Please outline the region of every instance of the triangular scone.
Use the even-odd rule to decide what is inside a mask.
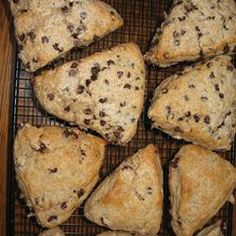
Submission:
[[[207,57],[230,52],[231,53],[236,52],[236,6],[234,0],[226,0],[222,1],[214,0],[209,1],[205,0],[175,0],[171,11],[164,21],[154,37],[150,51],[146,54],[146,59],[162,67],[165,67],[183,61],[190,61],[202,57]]]
[[[236,130],[236,71],[230,61],[230,56],[218,56],[211,60],[187,68],[183,71],[171,76],[162,82],[156,89],[152,104],[148,112],[148,116],[153,122],[153,126],[166,132],[178,139],[182,138],[186,140],[213,150],[223,150],[230,149],[231,143],[234,137]]]
[[[148,145],[147,147],[138,151],[137,153],[123,161],[120,165],[111,175],[107,177],[89,198],[85,204],[84,213],[88,219],[98,224],[109,228],[113,230],[121,230],[128,231],[132,233],[138,233],[142,235],[156,235],[159,230],[162,216],[163,198],[163,177],[159,154],[154,145]]]
[[[27,70],[34,71],[47,64],[61,55],[64,54],[74,47],[80,47],[85,46],[115,30],[123,25],[123,20],[115,10],[104,2],[97,0],[71,0],[67,1],[61,0],[54,1],[42,0],[21,0],[19,1],[9,0],[11,4],[11,8],[14,19],[17,41],[20,49],[19,56],[25,65]]]
[[[132,236],[133,234],[127,232],[115,231],[108,231],[101,233],[96,236]]]
[[[221,229],[221,222],[220,220],[218,221],[214,224],[207,227],[200,231],[196,236],[223,236],[223,233]]]
[[[185,145],[179,150],[174,159],[170,164],[169,171],[169,182],[171,206],[172,224],[173,229],[177,236],[191,236],[196,231],[204,226],[218,211],[224,204],[227,201],[231,200],[232,193],[236,185],[236,169],[226,160],[222,158],[217,154],[211,151],[195,145]]]
[[[32,208],[35,214],[38,223],[44,227],[51,228],[56,226],[67,220],[71,214],[88,195],[96,183],[99,177],[99,171],[104,159],[105,143],[99,138],[84,133],[75,128],[71,129],[55,127],[46,127],[36,128],[26,124],[26,127],[19,130],[16,137],[14,145],[14,157],[16,176],[19,186],[26,200],[28,206]]]
[[[54,228],[44,231],[37,236],[65,236],[64,232],[58,227]]]
[[[110,50],[98,53],[83,59],[79,62],[75,61],[69,62],[52,70],[43,72],[40,76],[36,77],[33,83],[35,93],[40,103],[45,110],[61,119],[76,123],[82,128],[89,128],[94,130],[99,133],[109,141],[118,144],[124,144],[131,140],[136,132],[138,120],[143,107],[145,80],[145,68],[143,58],[137,45],[130,43],[126,43],[115,47]]]

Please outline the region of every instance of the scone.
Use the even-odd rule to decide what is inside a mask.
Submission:
[[[64,232],[58,227],[44,231],[43,232],[38,235],[40,236],[65,236]]]
[[[93,55],[83,59],[80,62],[76,61],[69,62],[52,70],[44,72],[33,80],[35,94],[43,108],[48,112],[64,120],[75,123],[82,128],[88,128],[94,130],[111,142],[122,145],[130,141],[136,132],[138,120],[142,110],[144,98],[145,76],[145,68],[142,56],[138,46],[132,43],[126,43],[115,47],[110,50],[93,54]]]
[[[137,153],[123,161],[115,171],[104,180],[88,199],[85,205],[84,212],[85,216],[91,221],[114,230],[118,230],[127,231],[133,233],[137,233],[141,235],[156,235],[159,230],[162,216],[163,198],[163,176],[159,153],[153,144],[146,147],[138,151]]]
[[[236,185],[236,169],[226,160],[222,158],[217,154],[211,151],[195,145],[184,145],[179,151],[171,162],[169,169],[169,181],[170,195],[172,222],[171,222],[173,229],[177,236],[191,236],[196,231],[202,228],[218,211],[222,207],[226,201],[232,200],[232,193]]]
[[[64,54],[74,47],[79,47],[86,46],[113,31],[123,25],[123,20],[115,10],[110,6],[99,0],[82,0],[78,1],[74,0],[70,0],[66,1],[62,0],[51,1],[45,0],[22,0],[18,1],[14,0],[10,0],[11,10],[14,17],[16,36],[19,47],[19,56],[28,71],[34,71],[52,61],[61,55]]]
[[[68,219],[71,214],[88,195],[96,183],[99,177],[99,171],[104,159],[105,143],[99,138],[84,133],[75,128],[44,127],[38,128],[27,125],[18,131],[14,145],[14,157],[16,176],[19,186],[26,200],[27,204],[34,212],[38,223],[44,227],[51,228],[55,227]]]
[[[209,1],[205,0],[174,0],[170,13],[157,31],[153,39],[150,51],[146,55],[146,60],[147,60],[162,67],[166,67],[172,64],[175,64],[182,61],[191,61],[200,58],[208,57],[225,53],[236,53],[236,5],[234,0],[225,0],[221,1],[217,0],[213,0]]]
[[[221,229],[221,222],[220,220],[216,222],[216,223],[205,228],[196,235],[197,236],[223,236],[223,233]]]
[[[101,233],[96,236],[132,236],[133,234],[127,232],[115,231],[108,231]]]
[[[230,61],[230,56],[218,56],[211,60],[187,68],[183,71],[171,76],[162,82],[156,89],[152,104],[148,112],[148,116],[153,122],[153,127],[158,128],[178,139],[183,139],[213,150],[226,150],[230,149],[231,143],[234,138],[236,130],[236,71]]]

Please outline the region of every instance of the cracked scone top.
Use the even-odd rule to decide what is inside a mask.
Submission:
[[[226,150],[230,149],[231,143],[235,135],[236,129],[236,71],[230,61],[230,56],[218,56],[211,60],[188,67],[183,71],[173,75],[163,81],[156,89],[152,104],[148,112],[148,116],[153,122],[153,126],[160,129],[178,139],[183,139],[200,145],[213,150]]]
[[[162,67],[165,67],[183,61],[189,61],[204,57],[208,57],[225,53],[236,53],[236,5],[234,0],[175,0],[169,15],[166,18],[154,37],[150,50],[146,55],[146,59]]]
[[[137,45],[130,43],[126,43],[117,46],[107,51],[96,53],[79,61],[75,61],[69,62],[52,70],[44,72],[33,80],[35,94],[43,108],[48,112],[64,120],[75,123],[82,128],[88,128],[94,130],[100,134],[110,142],[122,145],[130,141],[136,133],[137,125],[143,106],[145,83],[145,68],[143,58]]]
[[[52,228],[62,223],[68,219],[73,211],[77,208],[88,195],[96,183],[99,177],[99,171],[103,162],[104,157],[105,145],[104,141],[99,138],[84,133],[75,128],[71,129],[55,127],[51,126],[38,128],[28,125],[18,131],[14,144],[14,158],[16,177],[20,188],[26,200],[28,206],[32,208],[35,214],[38,223],[44,227]]]
[[[123,20],[115,10],[104,2],[97,0],[70,0],[66,1],[62,0],[51,1],[43,0],[23,0],[17,1],[9,0],[11,4],[11,10],[14,17],[16,36],[19,47],[19,56],[25,65],[26,69],[30,71],[34,71],[52,61],[62,54],[64,54],[74,47],[79,47],[86,46],[113,31],[123,25]]]
[[[232,193],[236,186],[236,170],[232,164],[217,154],[211,151],[195,145],[184,145],[179,151],[171,162],[169,168],[169,182],[170,196],[172,221],[171,223],[174,231],[177,236],[190,236],[200,229],[216,214],[226,201],[231,201],[233,196]]]
[[[162,216],[163,198],[163,176],[159,153],[154,145],[148,145],[132,156],[123,161],[112,174],[108,176],[92,194],[87,201],[85,205],[84,212],[85,216],[91,221],[114,230],[122,230],[141,235],[147,235],[151,236],[157,234],[159,230]]]

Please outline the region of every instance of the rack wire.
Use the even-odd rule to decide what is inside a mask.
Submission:
[[[19,235],[30,236],[36,235],[43,230],[36,222],[34,218],[27,218],[28,210],[25,203],[19,199],[19,193],[15,179],[14,168],[12,154],[12,146],[14,138],[18,128],[21,123],[29,123],[33,125],[52,125],[67,126],[67,123],[57,119],[43,111],[40,107],[32,92],[30,84],[30,74],[26,72],[24,67],[18,58],[16,52],[16,59],[13,82],[12,111],[12,119],[9,138],[10,144],[9,148],[8,189],[7,233],[7,235]],[[85,49],[80,49],[72,50],[61,62],[83,57],[121,43],[131,41],[137,43],[140,47],[143,54],[147,51],[156,29],[164,19],[164,11],[168,10],[171,1],[159,0],[106,0],[106,2],[115,8],[121,15],[124,18],[125,26]],[[157,68],[152,66],[148,66],[145,99],[145,107],[139,122],[137,133],[131,142],[124,147],[120,147],[109,145],[106,151],[105,163],[101,173],[101,181],[126,157],[133,154],[139,149],[144,147],[150,143],[154,143],[159,149],[161,154],[164,171],[164,179],[167,180],[168,174],[168,163],[172,158],[184,141],[176,141],[169,136],[157,130],[151,130],[150,123],[146,115],[146,111],[149,105],[149,101],[156,86],[168,76],[183,68],[186,65],[182,63],[176,66],[168,68]],[[65,231],[66,235],[91,236],[96,234],[105,230],[105,228],[94,224],[85,219],[83,215],[83,205],[76,209],[72,216],[60,227]],[[165,180],[164,190],[165,198],[163,219],[161,229],[159,235],[163,236],[167,235],[169,236],[173,235],[170,224],[170,221],[167,183]],[[224,235],[230,236],[232,229],[232,207],[228,202],[219,212],[215,218],[221,218],[224,223]],[[223,154],[225,158],[235,165],[235,157],[236,143],[235,141],[230,151]]]

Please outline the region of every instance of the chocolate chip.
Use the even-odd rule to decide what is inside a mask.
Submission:
[[[72,70],[71,68],[68,72],[69,76],[73,77],[74,76],[76,75],[78,71],[77,70],[72,68]]]
[[[120,102],[120,107],[122,107],[126,106],[126,102],[122,102],[121,104]]]
[[[118,78],[121,78],[123,76],[124,72],[122,71],[118,71],[117,74]]]
[[[68,26],[67,24],[67,29],[70,30],[68,31],[72,33],[74,30],[74,26],[71,24],[69,24]],[[72,37],[73,37],[73,36],[72,35]]]
[[[65,107],[64,110],[65,112],[69,112],[70,110],[70,106],[69,105]]]
[[[90,120],[88,119],[84,119],[84,123],[87,125],[90,125]]]
[[[67,208],[67,202],[63,202],[61,205],[61,209],[63,210],[66,210]]]
[[[54,49],[60,52],[60,53],[63,52],[63,49],[59,48],[59,44],[57,43],[56,43],[52,45]]]
[[[98,102],[102,103],[106,103],[107,102],[107,98],[102,98],[98,100],[100,101]]]
[[[79,189],[81,190],[77,191],[77,195],[79,199],[80,198],[85,194],[85,190],[83,189]]]
[[[86,86],[88,87],[90,85],[91,81],[92,80],[87,79],[85,82]]]
[[[174,132],[183,133],[182,129],[178,126],[174,128]]]
[[[97,80],[98,74],[100,71],[101,70],[99,64],[95,64],[91,69],[91,75],[92,73],[91,78],[92,82],[93,81]]]
[[[25,38],[25,34],[23,32],[22,34],[18,36],[19,40],[22,42],[23,42]]]
[[[115,66],[115,62],[112,60],[108,60],[107,62],[108,66],[112,65],[113,63]]]
[[[27,33],[27,35],[30,39],[32,42],[36,37],[36,36],[34,32],[32,31],[31,31]]]
[[[219,85],[217,84],[215,84],[215,90],[217,91],[221,90],[219,88]]]
[[[114,130],[114,135],[116,138],[120,138],[121,136],[121,134],[124,130],[120,125],[115,132]]]
[[[87,13],[86,12],[82,12],[80,13],[80,17],[82,20],[86,19],[87,15]]]
[[[43,43],[48,43],[49,42],[49,38],[47,36],[43,36],[41,39],[42,43],[45,44]]]
[[[72,136],[72,137],[77,139],[78,138],[78,134],[73,131],[69,129],[65,129],[63,132],[63,135],[67,138],[71,136]]]
[[[48,172],[49,170],[49,174],[55,173],[59,170],[57,168],[51,169],[49,167]]]
[[[184,16],[182,17],[178,17],[179,22],[180,21],[183,21],[187,18]]]
[[[200,116],[196,114],[194,114],[193,117],[194,120],[197,124],[200,120]]]
[[[84,112],[84,114],[89,115],[92,113],[91,109],[85,109]]]
[[[128,165],[124,165],[126,166],[123,166],[121,170],[132,170],[134,169],[130,166]]]
[[[72,7],[73,7],[73,2],[69,2],[69,6]],[[78,1],[77,3],[79,3]]]
[[[227,45],[226,45],[223,50],[223,51],[225,54],[229,52],[230,51],[230,47]]]
[[[105,126],[106,125],[106,121],[102,120],[101,119],[100,124],[101,126]]]
[[[219,96],[222,100],[224,98],[224,94],[223,93],[219,93]]]
[[[187,95],[185,95],[184,98],[185,101],[189,101],[189,96]]]
[[[170,162],[170,167],[175,168],[179,167],[178,166],[178,163],[180,158],[181,157],[177,156],[171,161]]]
[[[48,100],[53,101],[54,99],[54,94],[51,93],[47,95]]]
[[[82,94],[84,91],[85,87],[83,85],[79,85],[77,89],[77,94]]]
[[[77,62],[73,62],[70,67],[73,68],[77,68],[78,67],[78,63]]]
[[[192,89],[196,87],[195,86],[194,84],[189,84],[189,86],[188,87]]]
[[[137,120],[134,118],[132,118],[131,121],[133,123]]]
[[[127,78],[130,78],[131,77],[131,73],[129,71],[127,74]]]
[[[202,95],[201,100],[204,101],[208,100],[208,98],[204,96],[203,97]]]
[[[115,14],[115,12],[114,11],[110,11],[110,13],[113,17]]]
[[[140,201],[144,201],[145,199],[141,194],[136,191],[134,192],[136,196]]]
[[[33,57],[32,62],[37,63],[39,62],[39,59],[35,57]]]
[[[169,52],[165,52],[163,55],[164,58],[167,59],[168,59],[170,55]]]
[[[109,85],[109,81],[106,79],[104,80],[105,84]]]
[[[227,65],[227,70],[232,71],[234,70],[234,67],[230,65],[228,67]]]
[[[138,91],[140,88],[137,86],[135,86],[135,90]]]
[[[19,4],[19,0],[13,0],[13,3],[17,4],[18,2]]]
[[[50,216],[47,220],[49,222],[56,221],[58,217],[55,215]]]
[[[131,89],[131,85],[129,84],[125,84],[123,88],[130,89]]]
[[[64,13],[68,13],[69,9],[67,6],[63,6],[61,9],[62,12]]]
[[[46,149],[47,151],[47,146],[43,143],[41,141],[39,149],[36,150],[41,153],[45,153]]]
[[[100,118],[101,117],[105,117],[106,116],[105,112],[101,111],[99,113]]]
[[[207,114],[204,118],[204,122],[207,124],[210,124],[210,118]]]

